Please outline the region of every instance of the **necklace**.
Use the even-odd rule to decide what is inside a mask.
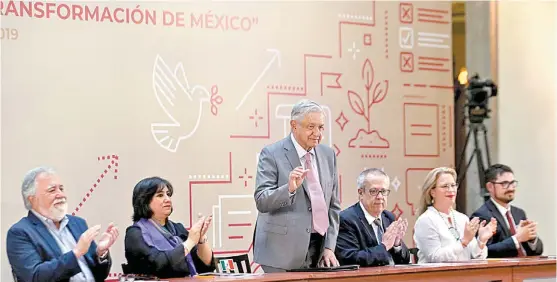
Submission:
[[[450,209],[449,213],[452,218],[452,222],[453,226],[450,226],[448,223],[438,210],[434,208],[445,223],[447,226],[449,231],[453,236],[456,240],[456,241],[460,240],[460,237],[458,231],[456,227],[456,221],[452,209]]]

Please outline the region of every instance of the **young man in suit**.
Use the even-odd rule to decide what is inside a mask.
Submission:
[[[263,148],[259,156],[254,197],[258,211],[259,211],[254,234],[254,261],[260,264],[265,272],[284,272],[288,270],[300,268],[312,268],[318,266],[339,266],[334,254],[338,230],[338,220],[340,208],[336,159],[334,151],[329,147],[320,143],[324,128],[324,113],[322,107],[313,101],[303,100],[293,106],[291,114],[291,133],[286,138]]]
[[[410,260],[410,252],[402,240],[407,228],[407,220],[395,220],[394,214],[385,209],[390,191],[389,187],[390,183],[389,178],[381,169],[365,169],[357,178],[359,201],[355,204],[340,213],[339,235],[337,240],[336,255],[341,264],[356,264],[364,267],[369,266],[377,266],[399,264],[408,264]]]
[[[100,225],[88,228],[84,219],[75,216],[67,215],[67,204],[64,187],[55,171],[46,167],[38,167],[28,172],[23,180],[22,189],[22,194],[25,206],[29,210],[28,215],[12,226],[7,233],[7,248],[8,258],[14,275],[18,282],[35,281],[67,281],[71,282],[92,281],[104,281],[108,275],[111,265],[110,248],[118,236],[118,229],[111,224],[101,236],[97,245],[94,240],[100,232]]]
[[[497,231],[487,243],[488,249],[488,257],[493,258],[527,256],[537,256],[543,254],[543,244],[541,239],[537,235],[537,223],[527,218],[525,211],[517,207],[510,205],[515,196],[515,191],[518,182],[514,178],[514,174],[511,168],[502,164],[494,164],[485,171],[486,187],[490,194],[491,198],[487,201],[476,211],[471,216],[487,220],[493,217],[497,219]]]

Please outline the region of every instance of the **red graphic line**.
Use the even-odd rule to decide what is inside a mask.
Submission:
[[[454,86],[449,86],[435,85],[431,85],[428,87],[433,88],[448,89],[452,89],[450,90],[454,89]]]
[[[435,85],[429,85],[430,89],[431,88],[445,89],[449,89],[453,90],[454,86]],[[428,85],[424,84],[414,84],[414,87],[427,87]],[[413,85],[409,83],[404,83],[403,86],[406,87],[410,87]]]
[[[418,65],[422,65],[437,66],[443,66],[446,64],[442,63],[434,63],[422,62],[418,62]]]
[[[228,236],[228,239],[233,240],[238,239],[242,239],[245,237],[241,236]]]
[[[270,106],[270,101],[271,95],[287,96],[307,96],[307,58],[323,58],[330,59],[333,57],[329,55],[305,54],[304,55],[304,88],[303,86],[304,91],[299,93],[275,92],[267,92],[267,131],[266,135],[230,135],[230,138],[234,138],[257,139],[270,139],[270,123],[271,119],[270,117],[271,113]]]
[[[205,180],[201,181],[190,181],[189,184],[189,214],[190,212],[189,219],[189,226],[185,229],[189,230],[191,227],[193,223],[193,208],[192,191],[193,185],[202,184],[228,184],[232,183],[232,177],[233,179],[232,170],[232,152],[229,152],[229,179],[227,180],[218,180],[214,181],[210,180],[209,181]]]
[[[405,200],[407,205],[410,206],[412,215],[415,215],[414,204],[409,201],[409,186],[408,175],[410,171],[429,171],[433,169],[434,168],[409,168],[406,170],[406,174],[405,189],[406,189],[405,196]]]
[[[325,87],[330,88],[334,88],[336,89],[341,88],[340,82],[339,81],[342,74],[341,73],[323,72],[322,72],[320,77],[321,87],[321,96],[323,96],[324,90],[323,77],[326,76],[336,76],[336,77],[335,81],[336,85],[328,85]]]
[[[342,45],[342,25],[352,25],[368,27],[374,27],[375,25],[375,20],[376,22],[375,16],[376,12],[375,11],[375,1],[373,1],[372,4],[372,13],[374,13],[370,16],[372,17],[373,21],[372,23],[366,23],[347,21],[339,21],[338,33],[339,51],[339,58],[342,58],[342,54],[343,50]]]
[[[418,12],[424,12],[439,13],[448,14],[448,10],[431,9],[429,8],[417,8]]]
[[[432,126],[432,124],[410,124],[411,127],[426,127],[431,128]]]
[[[440,133],[440,127],[438,123],[437,128],[437,157],[439,157],[440,153],[440,140],[439,136],[441,136]],[[436,115],[437,121],[439,124],[439,105],[437,105],[436,108]]]
[[[450,69],[445,69],[429,68],[424,68],[420,67],[419,70],[430,71],[446,72],[450,71],[448,70]]]
[[[106,174],[107,175],[109,170],[112,170],[114,174],[114,179],[115,179],[119,178],[117,177],[118,169],[115,167],[118,167],[118,161],[119,157],[116,155],[109,155],[105,156],[100,156],[98,157],[98,161],[104,160],[108,160],[112,159],[111,161],[100,175],[93,184],[92,186],[82,199],[82,200],[72,213],[72,215],[75,215],[80,209],[98,186],[99,183],[100,185],[101,180],[105,178]],[[112,165],[114,165],[114,169],[112,169]]]
[[[444,21],[430,20],[420,19],[419,17],[418,21],[421,22],[437,23],[442,24],[449,24],[449,22],[448,21]]]
[[[430,133],[411,133],[412,136],[432,136],[432,134]]]
[[[389,59],[388,58],[388,37],[389,39],[388,32],[388,10],[385,10],[385,58]]]
[[[426,96],[420,95],[405,95],[402,97],[409,98],[417,98],[421,99],[426,98]]]
[[[449,61],[449,58],[433,57],[419,56],[418,59],[421,60],[427,60],[444,61]]]
[[[231,254],[246,254],[250,252],[252,250],[253,246],[253,242],[252,242],[247,250],[242,250],[224,251],[214,251],[212,252],[216,255]]]
[[[418,13],[418,17],[425,17],[438,18],[442,18],[445,16],[441,15],[430,14],[424,13]]]
[[[412,154],[408,154],[407,149],[406,143],[407,141],[407,134],[408,130],[406,124],[406,107],[409,106],[418,106],[423,107],[425,106],[430,107],[434,107],[436,111],[436,121],[439,122],[439,105],[437,104],[420,103],[414,102],[406,102],[404,103],[403,104],[403,136],[404,152],[404,156],[407,157],[439,157],[439,138],[435,138],[437,139],[437,154],[435,155],[430,155]],[[441,126],[437,126],[437,133],[439,137],[439,127]]]
[[[248,227],[253,225],[250,223],[232,223],[227,225],[230,227]]]
[[[449,139],[450,144],[451,148],[453,145],[452,141],[453,129],[453,113],[452,106],[449,106]]]

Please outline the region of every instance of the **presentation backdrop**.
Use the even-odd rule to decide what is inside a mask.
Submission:
[[[198,213],[215,216],[208,235],[216,256],[251,253],[254,223],[257,215],[253,195],[258,155],[262,147],[289,135],[289,118],[292,105],[301,99],[313,99],[324,107],[326,114],[323,143],[333,148],[337,155],[342,208],[357,202],[356,176],[365,168],[380,167],[392,178],[388,207],[396,216],[408,218],[410,227],[404,241],[410,246],[422,181],[429,170],[438,166],[454,166],[453,105],[450,2],[328,2],[324,1],[276,2],[137,2],[125,1],[89,2],[33,2],[3,1],[1,6],[2,70],[2,180],[2,280],[10,280],[10,268],[5,250],[5,235],[10,226],[27,214],[20,193],[21,179],[29,169],[41,165],[54,166],[66,188],[71,213],[85,218],[89,225],[116,223],[122,234],[111,250],[114,261],[111,278],[121,272],[121,263],[125,262],[123,241],[126,228],[132,224],[132,189],[141,178],[152,176],[166,177],[175,187],[171,219],[190,227]]]

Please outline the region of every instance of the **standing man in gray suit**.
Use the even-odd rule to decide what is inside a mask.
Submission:
[[[334,151],[329,147],[320,143],[324,128],[324,115],[323,108],[313,101],[303,100],[294,105],[291,114],[291,133],[285,138],[263,148],[259,156],[254,197],[259,212],[254,233],[254,260],[261,265],[265,272],[282,272],[292,269],[325,266],[338,266],[338,262],[334,254],[338,232],[340,208],[336,159]]]

